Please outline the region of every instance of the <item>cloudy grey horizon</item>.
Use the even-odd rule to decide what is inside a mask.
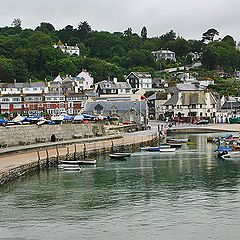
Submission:
[[[146,26],[149,37],[160,36],[173,29],[178,35],[187,39],[201,39],[202,33],[206,31],[210,28],[214,28],[220,32],[219,37],[223,37],[230,34],[236,41],[240,41],[240,29],[238,25],[239,19],[238,12],[240,8],[240,0],[172,0],[167,1],[159,0],[149,0],[151,1],[141,0],[130,1],[124,0],[68,0],[69,1],[61,0],[56,1],[42,0],[37,1],[29,0],[9,0],[1,3],[0,14],[0,27],[10,26],[14,18],[20,18],[22,22],[22,27],[35,29],[42,22],[47,22],[52,24],[57,29],[61,29],[68,25],[77,26],[79,22],[87,21],[93,30],[113,32],[122,32],[128,28],[132,28],[133,32],[140,34],[142,27]]]

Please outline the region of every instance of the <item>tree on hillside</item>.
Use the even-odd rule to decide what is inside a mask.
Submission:
[[[165,42],[171,41],[176,39],[176,33],[172,30],[171,30],[165,34],[161,35],[160,38],[162,40]]]
[[[80,22],[78,26],[78,35],[81,40],[87,39],[86,38],[89,32],[90,34],[91,30],[91,27],[88,23],[87,21],[83,21],[85,22]]]
[[[20,18],[15,18],[17,19],[14,19],[11,25],[12,27],[16,28],[20,28],[21,30],[21,26],[22,22]]]
[[[143,40],[146,40],[147,38],[147,28],[144,26],[141,31],[141,36]]]
[[[34,30],[39,31],[41,31],[47,34],[55,32],[55,29],[53,25],[49,23],[43,22],[39,24],[41,25],[39,26]]]
[[[132,28],[128,28],[128,29],[124,31],[124,36],[128,37],[132,36]]]
[[[68,43],[69,39],[73,38],[71,37],[76,37],[76,32],[72,25],[66,25],[68,26],[64,26],[66,27],[62,29],[58,31],[57,30],[57,35],[62,42],[64,43]]]
[[[209,29],[205,32],[203,33],[202,37],[202,41],[204,42],[206,41],[213,42],[215,36],[219,35],[219,33],[216,29],[212,28],[210,29]]]
[[[232,36],[229,35],[225,36],[222,40],[222,42],[225,42],[234,47],[236,46],[236,43]]]

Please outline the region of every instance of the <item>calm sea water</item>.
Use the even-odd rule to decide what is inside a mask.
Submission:
[[[186,146],[174,153],[162,153],[136,152],[126,161],[110,161],[107,156],[99,159],[96,166],[85,167],[81,173],[67,172],[58,171],[54,169],[42,172],[10,184],[7,188],[0,190],[0,239],[61,239],[93,239],[97,240],[120,239],[161,239],[193,240],[213,239],[224,240],[240,239],[240,162],[218,160],[213,152],[215,145],[206,142],[207,135],[187,135],[196,145]]]

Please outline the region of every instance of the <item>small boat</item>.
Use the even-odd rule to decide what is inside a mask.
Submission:
[[[230,152],[221,156],[221,158],[225,159],[226,160],[240,160],[240,152],[238,151],[236,152]]]
[[[72,161],[68,160],[67,160],[60,161],[60,164],[73,165],[80,165],[81,164],[81,160],[74,160]]]
[[[168,148],[164,147],[166,148],[156,147],[143,147],[145,148],[141,148],[141,150],[148,151],[164,152],[175,152],[176,150],[176,148],[174,148],[166,147]]]
[[[218,148],[213,151],[216,152],[217,152],[217,156],[220,157],[227,154],[233,150],[231,147],[219,146]]]
[[[214,139],[216,138],[212,137],[207,137],[207,142],[214,142]]]
[[[70,164],[59,164],[58,167],[59,170],[72,171],[79,171],[83,168],[79,165],[77,163],[76,165]]]
[[[176,150],[176,148],[160,148],[159,151],[162,152],[175,152]]]
[[[167,139],[167,142],[171,142],[182,143],[186,143],[190,140],[188,139]]]
[[[170,147],[173,148],[181,148],[182,147],[182,143],[174,142],[169,142]]]
[[[85,159],[83,160],[79,160],[80,165],[92,165],[96,164],[96,160],[94,159]]]
[[[187,142],[187,145],[196,145],[198,143],[194,142]]]
[[[124,157],[130,157],[131,155],[131,153],[127,153],[126,151],[126,153],[122,152],[123,153],[120,152],[118,153],[114,153],[112,154]]]
[[[160,149],[160,147],[142,147],[141,150],[146,151],[159,151]]]
[[[170,144],[166,143],[162,143],[164,144],[160,144],[159,148],[170,148]]]
[[[120,160],[126,160],[126,156],[125,155],[113,154],[109,154],[110,159],[120,159],[118,160],[122,159]]]

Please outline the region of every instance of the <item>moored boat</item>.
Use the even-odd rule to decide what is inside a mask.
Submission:
[[[77,165],[71,164],[59,164],[58,167],[59,170],[72,171],[81,171],[82,167],[80,165],[76,164]]]
[[[142,147],[141,150],[146,151],[159,151],[160,149],[160,147],[151,147],[147,146],[149,147]]]
[[[221,158],[225,159],[226,160],[240,160],[240,152],[238,151],[236,152],[230,152],[221,156]]]
[[[80,165],[92,165],[96,164],[96,160],[94,159],[85,159],[83,160],[79,160]]]
[[[176,150],[176,148],[164,147],[166,148],[156,147],[143,147],[145,148],[141,148],[141,150],[148,151],[164,152],[175,152]]]
[[[188,139],[177,139],[171,138],[173,139],[167,139],[167,142],[171,142],[182,143],[186,143],[190,140]]]
[[[126,160],[127,154],[126,156],[124,155],[115,154],[113,153],[114,154],[109,154],[109,158],[112,159]]]
[[[182,143],[174,142],[169,142],[170,147],[173,148],[181,148],[182,147]]]
[[[160,148],[159,151],[162,152],[175,152],[176,150],[176,148]]]

